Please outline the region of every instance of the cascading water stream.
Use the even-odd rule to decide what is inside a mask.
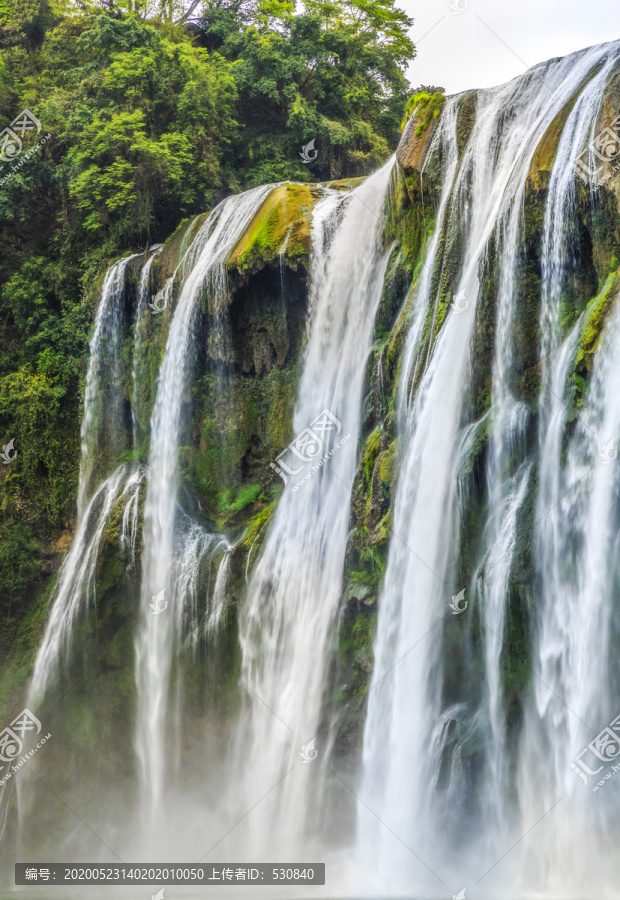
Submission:
[[[194,325],[200,298],[206,293],[211,307],[217,315],[226,305],[226,260],[245,229],[270,192],[273,186],[265,186],[226,199],[211,213],[188,250],[182,264],[183,280],[181,291],[172,319],[158,381],[156,400],[151,420],[151,441],[148,467],[149,477],[144,513],[141,604],[143,614],[136,638],[136,679],[138,698],[136,749],[139,762],[142,830],[142,844],[149,852],[153,852],[156,838],[163,834],[158,817],[166,783],[166,727],[170,673],[179,625],[173,585],[174,542],[179,479],[177,461],[183,407],[195,350]],[[168,592],[169,608],[162,614],[153,614],[150,603],[162,592]]]
[[[248,708],[240,722],[230,779],[242,778],[230,801],[231,818],[247,809],[272,788],[253,813],[234,834],[235,847],[243,846],[245,854],[286,856],[309,852],[303,841],[307,828],[316,834],[315,810],[321,762],[309,767],[299,761],[302,746],[314,739],[323,762],[328,751],[320,742],[319,733],[334,626],[338,615],[348,527],[351,485],[356,471],[363,379],[372,340],[374,321],[389,251],[381,246],[383,209],[393,166],[392,160],[356,190],[353,196],[329,191],[313,210],[310,315],[304,364],[294,418],[294,433],[301,434],[328,409],[322,454],[337,445],[336,430],[343,445],[297,491],[294,476],[290,476],[276,510],[259,562],[251,576],[239,626],[243,658],[241,678],[249,688]]]
[[[138,448],[138,428],[137,411],[139,402],[138,398],[139,376],[141,361],[141,351],[144,340],[147,315],[147,303],[151,295],[151,285],[153,265],[157,255],[164,245],[158,244],[148,248],[151,255],[143,267],[141,272],[137,290],[137,298],[134,328],[134,340],[131,379],[132,388],[131,395],[132,432],[134,452]]]
[[[144,476],[143,469],[122,464],[89,495],[95,457],[100,447],[103,418],[107,426],[105,436],[115,437],[120,428],[123,381],[122,345],[124,326],[123,312],[127,265],[140,254],[135,254],[112,265],[105,276],[90,346],[89,366],[86,380],[83,417],[81,429],[82,449],[78,498],[78,526],[70,550],[59,574],[58,583],[50,602],[50,614],[43,639],[35,662],[28,701],[36,706],[56,676],[59,665],[68,648],[75,619],[84,601],[95,595],[96,567],[102,536],[117,502],[126,498],[123,512],[121,541],[133,557],[135,549],[139,492]],[[132,372],[132,394],[135,398],[137,376],[137,358],[140,347],[140,321],[148,295],[153,254],[143,267],[138,287]],[[151,248],[158,252],[159,246]],[[135,445],[135,423],[133,431]]]
[[[489,840],[486,852],[488,856],[498,855],[508,829],[506,797],[510,794],[509,760],[501,670],[507,592],[512,568],[518,516],[527,493],[533,466],[527,458],[526,436],[531,420],[527,405],[515,395],[513,369],[518,259],[521,252],[522,196],[517,198],[510,213],[497,236],[502,249],[493,373],[493,388],[486,478],[489,502],[483,560],[475,576],[480,594],[485,635],[485,666],[489,730],[486,783],[483,794],[483,815]],[[563,194],[574,193],[574,160],[584,134],[583,123],[590,120],[609,71],[609,61],[581,92],[562,136],[551,178],[550,199],[547,204],[547,221],[553,220],[556,230],[566,229],[570,220],[564,200],[559,201],[554,187],[561,182]],[[554,101],[564,104],[578,86],[583,84],[609,51],[599,47],[584,53],[577,59],[567,60],[544,80],[557,92]],[[548,266],[549,232],[547,228],[544,239],[542,272],[543,308],[548,309],[548,294],[554,291],[554,279],[560,270],[558,263]],[[548,339],[543,337],[542,359],[549,353]],[[542,136],[539,128],[534,134],[537,146]],[[542,121],[546,125],[549,113],[546,109]],[[567,146],[573,159],[566,158]]]
[[[501,768],[504,743],[499,670],[503,608],[517,513],[526,493],[529,468],[526,464],[506,478],[505,463],[524,431],[524,414],[507,386],[511,363],[508,335],[514,302],[514,268],[517,255],[523,194],[533,154],[553,120],[609,50],[598,48],[537,67],[505,87],[477,93],[476,121],[458,169],[444,162],[442,195],[451,190],[449,228],[462,237],[459,291],[467,300],[467,309],[450,313],[439,334],[410,410],[401,409],[405,443],[394,510],[394,531],[382,595],[375,648],[375,674],[371,682],[364,751],[364,774],[358,820],[362,858],[372,852],[378,891],[388,877],[393,888],[437,893],[444,878],[458,869],[461,880],[502,843],[506,829],[494,829],[503,816],[497,794],[505,776]],[[503,257],[500,280],[488,491],[490,504],[485,567],[489,572],[480,592],[489,627],[500,633],[486,644],[488,718],[486,796],[482,798],[481,849],[465,860],[451,848],[460,830],[462,788],[451,779],[441,800],[437,787],[449,728],[438,725],[447,713],[442,708],[442,633],[439,624],[451,595],[464,585],[451,585],[454,556],[450,546],[458,532],[458,470],[471,426],[461,420],[468,407],[471,342],[479,291],[478,272],[485,262],[487,242],[494,232]],[[426,283],[416,299],[426,311],[418,315],[436,315]],[[467,708],[462,704],[448,712],[458,725]],[[420,352],[412,347],[406,358],[410,365]],[[411,328],[415,341],[421,340],[422,328]],[[443,118],[460,99],[449,100]],[[370,817],[364,805],[368,803],[378,818]]]
[[[118,438],[122,428],[122,414],[121,410],[123,366],[122,347],[124,311],[123,306],[127,264],[140,254],[135,254],[120,260],[109,269],[105,276],[93,334],[90,344],[89,368],[86,379],[83,416],[81,428],[81,457],[78,496],[78,518],[82,516],[91,492],[91,478],[100,436],[105,434],[107,444],[112,445]]]
[[[611,295],[588,379],[574,379],[576,356],[591,314],[566,316],[578,227],[587,230],[574,190],[575,161],[596,130],[604,93],[620,64],[620,42],[542,64],[506,86],[446,100],[421,173],[437,200],[434,233],[426,240],[425,263],[400,313],[398,338],[407,329],[396,396],[399,442],[397,487],[390,485],[393,526],[374,642],[374,672],[370,679],[353,862],[362,874],[350,877],[351,895],[435,897],[467,887],[488,896],[505,896],[507,879],[521,894],[536,890],[563,898],[606,895],[613,883],[620,774],[595,795],[569,764],[618,714],[619,673],[613,657],[620,621],[611,601],[620,583],[620,462],[614,458],[620,427],[620,296]],[[350,194],[327,189],[313,207],[309,318],[294,424],[299,459],[310,441],[324,441],[325,460],[306,478],[290,474],[266,532],[258,531],[241,566],[228,538],[210,532],[179,503],[178,451],[189,416],[200,304],[206,296],[209,310],[208,356],[219,372],[214,392],[226,393],[232,346],[228,329],[227,259],[274,187],[262,187],[222,202],[180,250],[181,262],[163,289],[166,310],[180,288],[167,338],[151,421],[148,469],[141,380],[145,372],[153,253],[140,271],[131,370],[125,372],[124,351],[131,354],[124,317],[127,257],[109,268],[97,312],[85,390],[77,531],[59,574],[26,703],[36,711],[60,676],[80,612],[97,596],[97,568],[108,533],[119,537],[130,575],[143,540],[139,619],[135,637],[137,704],[135,739],[140,791],[138,815],[114,822],[105,810],[97,823],[135,858],[191,857],[274,860],[324,858],[327,809],[339,839],[351,824],[334,799],[342,788],[330,775],[332,697],[343,574],[374,325],[391,251],[384,243],[384,209],[394,174],[392,161]],[[227,706],[233,638],[225,631],[231,582],[247,587],[238,607],[241,683],[247,690],[232,742],[218,703]],[[541,301],[539,354],[527,375],[542,380],[539,401],[525,389],[519,336],[526,302]],[[526,256],[528,203],[544,203],[540,296]],[[527,667],[512,645],[515,595],[528,606],[518,627],[533,629],[531,688],[513,685]],[[376,362],[376,382],[393,383],[395,343],[388,342]],[[555,157],[534,188],[537,151],[560,134]],[[524,530],[531,515],[534,586],[523,562]],[[463,587],[469,604],[463,615],[451,617],[448,602]],[[121,412],[129,393],[133,434],[124,436]],[[292,225],[279,251],[283,316],[285,312],[284,254]],[[111,470],[133,435],[134,460]],[[479,533],[466,545],[465,531],[474,517]],[[142,486],[148,485],[140,536]],[[118,781],[133,779],[132,760]],[[226,765],[217,755],[224,744],[230,751]],[[319,756],[301,754],[313,742]],[[165,595],[165,610],[152,602]]]
[[[210,640],[216,643],[218,631],[226,605],[226,574],[230,560],[231,545],[221,534],[212,534],[186,516],[181,514],[181,522],[177,533],[171,579],[172,589],[172,607],[176,612],[172,667],[176,689],[172,692],[167,713],[167,726],[176,734],[182,734],[185,727],[187,711],[184,706],[184,698],[181,675],[183,667],[188,658],[195,664],[198,649]],[[168,764],[168,783],[172,782],[174,776],[178,788],[181,771],[182,750],[180,741],[172,741]],[[217,560],[217,572],[213,580],[213,570]]]
[[[81,431],[81,454],[77,528],[69,551],[61,567],[49,605],[49,612],[43,637],[37,653],[28,691],[27,706],[36,711],[61,676],[64,664],[68,661],[74,628],[80,614],[97,596],[97,565],[105,531],[118,504],[125,504],[123,515],[123,534],[130,557],[135,551],[138,494],[144,473],[133,466],[122,463],[93,489],[92,484],[96,466],[105,475],[103,448],[107,458],[113,458],[119,447],[118,441],[122,425],[123,360],[122,355],[126,274],[128,263],[139,255],[135,254],[112,265],[105,276],[91,341]],[[19,797],[20,810],[24,798]]]
[[[90,491],[95,455],[99,450],[103,416],[113,439],[120,428],[122,393],[122,365],[123,309],[127,264],[139,254],[119,260],[110,268],[105,277],[91,341],[89,365],[86,381],[83,418],[81,429],[82,446],[78,498],[78,526],[69,552],[63,563],[50,604],[50,612],[44,636],[36,658],[27,701],[36,707],[57,675],[59,667],[68,650],[74,623],[84,601],[94,597],[97,559],[102,536],[110,515],[119,497],[133,484],[134,471],[122,464],[92,492]]]
[[[437,213],[437,226],[429,242],[425,261],[416,290],[416,299],[412,323],[408,333],[402,370],[407,374],[401,380],[399,388],[398,403],[399,426],[402,431],[407,427],[408,412],[412,402],[415,372],[420,363],[421,339],[432,288],[435,287],[437,301],[439,293],[439,288],[433,277],[438,254],[440,236],[445,220],[453,180],[457,171],[458,159],[456,137],[456,121],[457,105],[451,101],[443,112],[435,140],[429,154],[431,160],[437,147],[441,149],[445,161],[446,171]]]
[[[134,327],[134,337],[131,376],[131,396],[132,442],[134,454],[138,455],[139,431],[137,411],[139,402],[139,377],[143,345],[145,338],[145,323],[148,299],[151,295],[151,286],[153,263],[164,245],[158,244],[148,248],[151,255],[142,268],[138,285]],[[134,469],[125,486],[121,500],[126,497],[122,521],[121,544],[127,554],[130,564],[134,566],[136,559],[136,541],[138,533],[138,520],[140,493],[146,478],[146,466],[140,465]]]
[[[576,160],[586,143],[593,138],[604,88],[619,66],[620,45],[605,46],[605,63],[583,91],[570,114],[559,145],[545,212],[543,249],[542,362],[545,381],[541,399],[540,460],[539,489],[535,538],[542,599],[535,641],[533,666],[537,676],[526,712],[520,755],[519,786],[524,815],[535,821],[559,803],[538,841],[525,841],[523,883],[543,879],[553,892],[575,896],[607,889],[616,876],[605,861],[613,855],[609,811],[586,791],[569,764],[618,713],[610,664],[613,656],[614,611],[609,599],[612,584],[617,583],[618,469],[605,458],[605,449],[620,432],[617,402],[620,358],[620,323],[617,301],[596,357],[585,406],[572,434],[565,438],[567,380],[583,326],[581,319],[563,340],[561,323],[563,294],[574,262],[573,235],[577,218],[572,174]],[[593,854],[601,861],[593,872]]]
[[[537,676],[526,712],[519,762],[519,788],[525,821],[537,821],[554,809],[534,840],[525,840],[522,886],[527,890],[534,883],[544,882],[553,895],[581,897],[586,893],[605,893],[615,881],[614,807],[590,792],[597,778],[579,778],[575,758],[618,714],[618,685],[612,676],[617,618],[610,600],[611,586],[618,583],[618,508],[620,485],[617,467],[602,457],[610,434],[620,434],[620,412],[617,404],[620,364],[620,308],[617,297],[593,366],[587,402],[566,447],[561,437],[566,409],[561,403],[555,417],[549,419],[544,444],[550,459],[541,459],[541,488],[556,490],[556,507],[541,510],[541,494],[537,520],[538,555],[543,591],[533,666]],[[551,389],[563,393],[577,350],[578,326],[573,329],[558,352],[550,375]],[[609,799],[615,804],[618,788],[608,785]],[[597,761],[604,775],[612,765]],[[553,459],[557,468],[552,478],[549,462]],[[590,753],[585,765],[593,765]],[[598,861],[593,872],[592,858]],[[560,467],[563,453],[567,461]]]
[[[134,565],[136,561],[136,543],[138,531],[139,503],[141,488],[145,481],[146,473],[145,467],[141,466],[134,470],[127,480],[121,498],[121,502],[126,497],[123,513],[120,543],[127,556],[130,566]]]
[[[231,546],[225,538],[218,534],[210,534],[200,526],[188,520],[179,537],[177,551],[175,555],[173,586],[174,587],[173,604],[182,619],[187,635],[186,642],[193,647],[210,632],[216,629],[219,617],[222,613],[225,599],[222,595],[225,583],[225,575]],[[210,566],[217,553],[222,553],[213,589],[213,596],[199,597],[201,581],[209,583],[211,577],[201,578],[202,570],[206,565],[210,576]],[[204,601],[205,610],[202,616],[199,607],[199,599]]]

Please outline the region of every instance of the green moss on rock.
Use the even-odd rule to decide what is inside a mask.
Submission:
[[[232,252],[229,259],[229,268],[236,268],[240,273],[255,272],[280,257],[284,257],[288,266],[294,268],[307,259],[310,248],[310,225],[312,208],[318,195],[316,189],[304,184],[283,184],[275,188],[266,199]]]
[[[583,375],[591,370],[594,356],[600,343],[605,323],[617,297],[620,281],[617,270],[608,276],[600,293],[590,301],[579,344],[575,362],[575,369],[578,374]]]

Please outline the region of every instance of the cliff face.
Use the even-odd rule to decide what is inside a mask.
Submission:
[[[398,166],[385,230],[394,243],[385,289],[386,296],[393,292],[391,308],[396,314],[384,322],[388,332],[379,334],[368,372],[365,439],[353,497],[353,524],[345,585],[341,638],[345,668],[355,698],[343,720],[343,737],[348,739],[358,732],[372,660],[371,641],[392,520],[392,510],[399,459],[399,443],[394,414],[405,334],[413,318],[412,301],[420,276],[424,251],[434,226],[445,160],[438,149],[429,154],[440,120],[429,115],[424,101],[407,123],[396,153]],[[594,355],[600,345],[603,328],[620,294],[620,148],[618,123],[620,74],[609,79],[593,132],[611,136],[611,161],[597,163],[597,174],[580,179],[573,171],[578,228],[574,238],[575,266],[563,292],[560,315],[562,340],[579,323],[577,350],[570,368],[570,392],[567,402],[565,428],[569,434],[588,389]],[[521,234],[522,250],[517,260],[511,389],[528,411],[534,424],[527,437],[526,457],[539,466],[536,426],[541,385],[541,322],[543,222],[551,175],[564,125],[577,97],[563,108],[535,150],[524,196]],[[492,235],[479,274],[481,289],[473,335],[471,417],[478,420],[467,457],[459,472],[460,522],[455,583],[466,584],[475,568],[487,515],[488,435],[497,322],[498,270],[495,239]],[[517,728],[529,682],[533,599],[536,587],[532,545],[537,486],[535,477],[518,515],[515,559],[509,580],[503,672],[509,727]],[[423,326],[422,359],[435,344],[452,305],[458,309],[457,289],[462,255],[457,237],[447,228],[440,266],[432,274],[432,290],[438,295]],[[465,675],[475,677],[475,665],[462,650],[463,633],[445,628],[443,638],[447,650],[443,686],[445,705],[463,700],[462,681]],[[460,97],[456,125],[459,165],[476,119],[477,95],[473,90]],[[461,749],[466,763],[468,753],[475,754],[478,742],[474,735]],[[483,635],[474,628],[472,651],[482,653]],[[423,369],[414,366],[409,389],[417,390]]]
[[[227,741],[226,725],[237,706],[238,649],[236,615],[248,575],[256,562],[283,483],[270,465],[293,438],[292,417],[300,373],[309,303],[308,278],[312,213],[322,188],[286,183],[271,191],[228,259],[227,307],[215,311],[204,304],[198,325],[195,378],[183,401],[186,425],[180,453],[183,503],[215,531],[227,534],[232,545],[225,631],[215,657],[197,655],[186,695],[193,716],[212,720],[215,743]],[[372,639],[388,550],[399,460],[396,402],[406,334],[413,317],[413,300],[434,226],[445,159],[428,153],[441,118],[427,115],[423,106],[409,118],[398,150],[384,229],[389,262],[375,324],[374,345],[367,365],[359,465],[353,487],[351,519],[329,706],[341,713],[336,745],[340,754],[358,753],[368,683],[373,670]],[[135,697],[132,630],[136,617],[140,570],[140,541],[133,561],[127,559],[120,505],[111,519],[98,554],[96,598],[78,628],[67,672],[80,686],[63,701],[72,720],[80,723],[50,765],[64,766],[89,752],[102,780],[115,771],[119,791],[130,786],[130,767],[116,768],[110,722],[124,721],[129,735]],[[579,226],[576,267],[563,300],[562,328],[565,334],[583,316],[571,378],[573,389],[567,414],[568,428],[587,391],[591,362],[620,286],[620,169],[609,162],[601,186],[575,181]],[[518,261],[513,389],[535,418],[540,382],[541,235],[549,181],[563,127],[570,110],[569,103],[547,132],[535,153],[527,182],[522,219],[523,250]],[[490,405],[496,326],[497,270],[492,239],[481,276],[482,292],[473,334],[475,389],[470,401],[480,424],[459,477],[463,505],[457,580],[466,578],[478,548],[486,505],[487,427],[484,416]],[[41,637],[52,589],[76,525],[56,529],[30,583],[30,600],[4,628],[4,660],[0,677],[0,697],[7,722],[23,703],[23,689]],[[517,678],[528,658],[529,607],[534,589],[531,537],[535,481],[522,507],[517,530],[517,564],[511,575],[505,678],[514,723],[518,720],[525,683]],[[118,461],[129,453],[132,428],[137,429],[140,461],[145,464],[157,375],[178,293],[178,282],[168,304],[148,317],[142,339],[137,398],[124,388],[125,434],[116,448]],[[454,300],[459,273],[459,236],[448,233],[441,238],[449,245],[441,270],[431,273],[438,300],[423,327],[421,360],[431,352]],[[201,216],[183,223],[154,259],[152,294],[161,292],[205,218]],[[124,352],[130,368],[141,258],[133,259],[126,270]],[[4,509],[27,532],[29,519],[18,490],[21,456],[1,473],[6,485]],[[458,153],[463,154],[476,117],[477,93],[462,96],[457,120]],[[611,128],[620,107],[619,75],[611,79],[600,110],[596,132]],[[74,442],[68,463],[76,485],[80,409],[75,403],[67,413]],[[462,662],[446,667],[445,697],[458,697]],[[423,362],[412,369],[409,390],[416,391],[423,373]],[[213,591],[218,566],[213,564],[201,589]],[[356,182],[341,182],[332,188],[350,190]],[[200,688],[207,678],[212,688],[207,698]],[[99,298],[103,274],[99,272],[94,302]],[[96,715],[92,708],[92,697],[100,698]],[[27,425],[16,444],[27,441]],[[215,340],[223,326],[226,340]],[[537,453],[532,433],[530,453]]]

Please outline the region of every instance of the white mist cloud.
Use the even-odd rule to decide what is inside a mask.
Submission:
[[[500,84],[523,73],[528,67],[547,59],[564,55],[591,45],[620,38],[620,5],[617,0],[497,0],[400,0],[399,4],[415,21],[411,34],[418,51],[417,57],[410,67],[408,75],[413,87],[423,84],[441,86],[449,93]],[[456,13],[451,10],[451,3],[458,8],[466,7],[463,12]]]

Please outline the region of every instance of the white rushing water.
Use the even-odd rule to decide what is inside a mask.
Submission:
[[[50,600],[50,612],[43,640],[37,654],[29,694],[29,702],[36,706],[57,675],[59,666],[68,653],[74,623],[84,603],[95,598],[97,561],[103,535],[118,502],[123,504],[121,543],[133,564],[135,560],[139,497],[146,473],[143,466],[121,464],[92,491],[94,461],[102,459],[102,449],[110,457],[119,449],[117,441],[122,427],[123,366],[122,351],[125,327],[124,311],[127,265],[141,254],[134,254],[113,264],[105,275],[91,342],[81,429],[81,459],[78,495],[78,526],[69,552],[63,563],[54,592]],[[132,371],[132,399],[136,397],[137,363],[143,338],[141,321],[148,298],[152,264],[162,245],[157,245],[142,269],[138,285]],[[134,449],[136,444],[136,423],[132,408]]]
[[[29,693],[28,702],[35,708],[58,675],[60,666],[66,659],[70,646],[73,625],[85,602],[93,599],[96,589],[96,568],[102,537],[112,511],[127,485],[133,481],[133,473],[129,473],[128,466],[122,465],[95,491],[79,522],[70,551],[63,563],[56,588],[50,602],[50,612],[43,639],[36,658]]]
[[[134,337],[131,378],[131,398],[132,432],[134,451],[138,446],[138,425],[139,385],[142,362],[142,349],[145,342],[146,327],[151,317],[148,304],[152,295],[151,286],[154,261],[164,245],[158,244],[149,248],[150,256],[142,268],[137,289],[137,297],[134,328]]]
[[[135,744],[139,762],[142,835],[143,846],[152,853],[155,839],[163,833],[157,817],[162,802],[166,780],[166,730],[170,676],[177,632],[176,617],[183,611],[176,608],[177,594],[173,593],[173,570],[179,475],[177,462],[182,413],[194,357],[194,322],[201,297],[206,294],[216,316],[225,305],[226,277],[225,264],[229,254],[273,187],[265,186],[224,200],[209,216],[188,250],[182,264],[183,278],[181,290],[172,318],[158,380],[156,400],[151,420],[151,440],[148,466],[149,478],[144,513],[141,604],[143,614],[136,638],[136,677],[138,704]],[[161,595],[169,604],[162,614],[154,613],[151,608],[154,598]]]
[[[487,485],[489,500],[485,547],[486,557],[476,576],[480,591],[484,619],[488,733],[488,766],[482,801],[487,838],[486,855],[490,858],[500,856],[510,829],[510,814],[507,799],[511,793],[510,758],[501,674],[501,656],[508,651],[503,642],[508,588],[512,569],[518,516],[528,489],[534,466],[525,456],[526,433],[532,422],[526,404],[515,396],[512,385],[514,333],[517,313],[516,276],[520,250],[521,198],[517,199],[500,233],[502,251],[493,374],[492,414],[487,465]],[[584,84],[563,131],[553,169],[546,207],[542,267],[542,323],[549,317],[550,296],[557,297],[562,266],[559,247],[567,248],[566,240],[572,221],[567,198],[574,198],[575,162],[586,137],[586,127],[593,123],[602,92],[615,58],[607,49],[598,47],[569,60],[544,76],[546,87],[556,91],[550,111],[545,110],[542,121],[546,127],[559,99],[563,104],[573,92]],[[541,353],[543,368],[552,349],[548,334],[548,325],[543,323]],[[585,85],[586,79],[605,57],[609,57],[600,71]],[[534,133],[538,142],[542,135],[538,128]]]
[[[436,200],[434,232],[425,234],[424,262],[400,312],[406,335],[397,383],[398,477],[391,498],[392,530],[373,643],[361,766],[339,774],[333,698],[352,492],[365,432],[365,396],[376,317],[391,250],[384,239],[385,210],[395,175],[393,159],[350,193],[323,188],[312,215],[308,318],[292,437],[300,475],[289,474],[265,532],[258,532],[240,570],[231,535],[213,534],[180,497],[179,448],[191,415],[193,375],[201,352],[217,370],[214,393],[230,390],[231,345],[227,259],[273,189],[270,184],[227,199],[213,210],[193,239],[186,236],[178,268],[163,288],[162,329],[169,325],[148,433],[143,379],[152,355],[151,284],[158,245],[150,248],[137,285],[133,342],[125,318],[128,257],[113,264],[105,277],[95,323],[85,387],[77,530],[54,587],[26,701],[36,712],[62,674],[79,617],[97,600],[98,562],[109,534],[118,535],[129,593],[141,563],[135,646],[135,750],[139,806],[99,820],[106,838],[129,858],[277,861],[323,859],[334,846],[346,880],[338,883],[328,868],[327,896],[443,898],[468,888],[467,899],[543,894],[560,898],[606,897],[615,892],[620,774],[595,792],[596,778],[578,778],[574,760],[620,713],[620,678],[615,658],[620,622],[613,600],[620,586],[620,297],[613,299],[583,397],[573,405],[575,358],[589,310],[578,317],[567,309],[584,211],[576,207],[575,160],[595,134],[604,91],[620,67],[619,41],[542,64],[505,86],[446,99],[420,178]],[[533,159],[552,126],[561,132],[548,180],[535,186],[544,208],[539,274],[526,256],[524,206]],[[540,300],[540,346],[536,348],[540,396],[524,386],[521,321]],[[232,580],[244,582],[237,609],[239,647],[228,629]],[[393,344],[376,360],[375,389],[381,395],[394,373],[384,372]],[[282,314],[286,320],[284,260],[290,229],[279,251]],[[448,603],[463,589],[468,608],[454,617]],[[206,347],[198,339],[205,299],[209,324]],[[520,584],[531,554],[536,583]],[[231,688],[238,652],[240,708]],[[35,809],[31,787],[22,790],[29,817]],[[128,398],[133,421],[122,421]],[[607,738],[620,744],[620,725]],[[0,794],[0,824],[8,808]]]
[[[566,435],[568,373],[583,324],[580,320],[565,338],[562,334],[562,297],[574,263],[573,236],[578,228],[572,169],[584,145],[593,138],[604,87],[618,68],[618,44],[605,48],[606,62],[578,98],[562,135],[551,180],[545,216],[543,246],[542,361],[545,383],[541,404],[539,492],[536,511],[535,540],[542,598],[533,651],[534,689],[526,713],[520,758],[519,785],[526,820],[535,821],[548,816],[536,839],[525,840],[522,884],[527,888],[543,879],[552,892],[574,897],[606,891],[614,881],[612,813],[601,798],[593,798],[572,769],[571,762],[620,712],[611,673],[614,612],[609,593],[617,582],[618,470],[603,457],[605,448],[620,435],[620,411],[617,404],[620,355],[620,322],[617,303],[595,359],[586,405],[572,434]],[[603,775],[610,767],[601,763]]]
[[[323,455],[341,439],[350,436],[330,459],[296,491],[294,477],[289,478],[275,513],[259,562],[250,578],[240,622],[240,638],[243,657],[241,679],[248,689],[232,762],[229,816],[232,822],[269,791],[253,813],[231,835],[232,846],[254,857],[308,855],[307,830],[316,834],[317,821],[313,819],[328,750],[319,735],[327,672],[338,614],[349,517],[351,487],[356,468],[363,379],[372,340],[375,312],[379,301],[388,253],[381,243],[384,204],[393,166],[392,160],[349,196],[328,190],[313,213],[309,332],[294,419],[294,435],[302,434],[327,409],[333,418],[315,426],[323,442]],[[304,766],[299,753],[315,738],[318,762]]]
[[[140,254],[135,254],[117,261],[107,272],[104,280],[92,338],[90,344],[89,366],[86,379],[83,415],[81,429],[81,457],[78,496],[78,516],[82,516],[91,492],[91,477],[101,436],[110,446],[119,436],[122,428],[121,389],[124,365],[122,351],[126,268],[129,262]]]
[[[63,563],[54,592],[50,600],[50,611],[43,639],[35,661],[28,700],[35,707],[57,675],[59,666],[68,653],[73,626],[84,602],[95,597],[96,585],[96,567],[101,540],[110,515],[120,496],[131,488],[135,480],[135,470],[125,465],[119,466],[92,491],[91,484],[95,460],[100,459],[102,448],[113,452],[121,426],[122,384],[123,365],[122,354],[126,271],[128,263],[139,255],[135,254],[112,265],[105,276],[90,346],[90,356],[85,388],[84,410],[81,428],[81,458],[78,497],[78,525],[69,553]]]
[[[553,119],[610,50],[595,47],[590,51],[540,66],[508,85],[478,93],[475,125],[457,171],[452,161],[457,142],[446,152],[446,134],[440,130],[434,140],[443,142],[443,197],[450,191],[449,229],[460,236],[460,277],[455,292],[464,292],[466,310],[451,312],[439,335],[411,408],[401,408],[404,448],[394,512],[394,527],[380,608],[364,746],[364,774],[359,811],[360,859],[373,859],[371,891],[400,890],[440,894],[447,883],[457,891],[476,870],[482,876],[484,861],[495,862],[510,833],[511,816],[504,764],[506,734],[501,692],[500,659],[506,593],[519,508],[525,496],[531,469],[525,462],[512,473],[506,472],[507,461],[523,437],[527,415],[509,388],[512,319],[515,302],[515,267],[520,248],[521,209],[526,179],[534,152]],[[470,584],[453,584],[454,542],[459,532],[458,469],[472,429],[466,420],[471,364],[471,338],[479,292],[478,278],[492,231],[498,246],[500,264],[488,472],[489,510],[484,561]],[[474,854],[461,855],[462,831],[466,788],[456,748],[448,788],[437,789],[449,731],[444,719],[451,718],[462,735],[476,721],[466,703],[447,711],[442,707],[443,623],[451,595],[477,584],[484,623],[486,687],[482,710],[486,761]],[[420,280],[411,338],[419,343],[423,330],[416,323],[435,302],[429,277]],[[461,103],[458,97],[450,100],[441,118],[455,119],[449,106]],[[409,366],[419,353],[412,347],[407,356]]]
[[[61,676],[70,655],[73,632],[79,618],[97,598],[97,566],[105,533],[118,506],[123,506],[121,541],[132,563],[135,556],[139,494],[144,477],[144,469],[123,463],[106,475],[106,468],[121,448],[123,380],[124,366],[122,355],[125,326],[124,310],[127,266],[136,254],[112,265],[106,274],[96,315],[85,388],[84,409],[81,430],[81,458],[76,531],[70,549],[63,562],[49,603],[49,612],[42,641],[38,649],[28,690],[27,706],[35,710],[48,697]],[[93,488],[95,467],[102,481]],[[20,809],[26,798],[19,796]],[[20,820],[22,830],[27,826]]]

